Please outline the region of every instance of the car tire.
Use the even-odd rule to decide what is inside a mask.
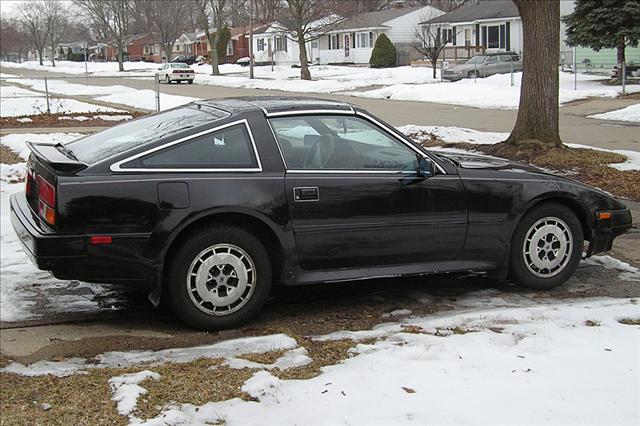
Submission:
[[[188,80],[188,84],[193,84],[193,80]]]
[[[569,208],[557,203],[546,203],[535,207],[524,215],[514,233],[511,246],[509,277],[514,283],[533,290],[546,290],[560,286],[573,275],[581,259],[583,249],[584,237],[582,225],[578,218]]]
[[[468,74],[468,78],[479,78],[480,76],[480,74],[476,71],[470,71]]]
[[[167,76],[169,75],[165,76],[165,83],[167,84],[171,84],[171,81],[169,76]]]
[[[217,330],[239,326],[257,314],[269,296],[272,278],[272,271],[270,259],[266,250],[258,239],[243,229],[229,226],[219,226],[198,231],[190,235],[174,254],[168,275],[168,290],[169,302],[173,310],[185,323],[202,330]]]

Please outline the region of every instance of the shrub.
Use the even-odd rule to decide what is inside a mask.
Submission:
[[[384,34],[381,34],[377,39],[369,62],[371,67],[376,68],[381,68],[395,66],[396,62],[396,51],[395,47],[388,37]]]

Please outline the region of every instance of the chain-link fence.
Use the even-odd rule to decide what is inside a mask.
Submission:
[[[123,85],[123,76],[104,76],[26,77],[0,77],[0,117],[5,118],[12,117],[27,123],[32,117],[44,114],[58,116],[59,120],[70,119],[81,121],[94,119],[97,115],[106,121],[116,121],[116,116],[142,112],[146,113],[160,110],[160,90],[158,78],[152,74],[145,75],[126,75],[127,86]]]

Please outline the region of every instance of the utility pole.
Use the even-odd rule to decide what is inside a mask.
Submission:
[[[254,68],[253,45],[253,22],[254,4],[254,0],[250,0],[250,18],[249,41],[249,56],[250,60],[249,64],[250,68],[249,78],[254,80]]]

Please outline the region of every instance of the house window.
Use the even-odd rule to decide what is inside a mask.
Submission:
[[[362,32],[364,33],[359,33],[357,34],[356,47],[359,48],[366,48],[370,47],[370,40],[369,33],[367,32]]]
[[[504,24],[502,25],[484,26],[482,32],[483,46],[490,49],[504,49],[506,40],[506,27]]]
[[[231,40],[230,39],[227,45],[226,54],[228,56],[233,56],[233,44]]]
[[[451,44],[453,41],[454,37],[454,33],[452,28],[443,28],[440,33],[441,35],[443,44]]]
[[[472,44],[472,31],[470,28],[466,28],[464,31],[464,45],[467,46],[471,46]]]
[[[264,38],[258,38],[257,41],[257,51],[264,51],[265,49],[265,42]]]
[[[330,34],[329,36],[328,34],[329,40],[329,49],[331,50],[335,50],[340,48],[340,42],[339,44],[340,39],[339,34]]]
[[[160,51],[160,48],[158,44],[154,44],[153,47],[153,54],[155,55],[159,55]]]
[[[283,52],[287,52],[287,41],[286,36],[281,36],[283,37],[276,37],[275,39],[275,43],[276,51],[280,52],[285,51]]]
[[[149,45],[144,45],[143,49],[143,53],[146,55],[151,53],[150,52],[151,50]]]

